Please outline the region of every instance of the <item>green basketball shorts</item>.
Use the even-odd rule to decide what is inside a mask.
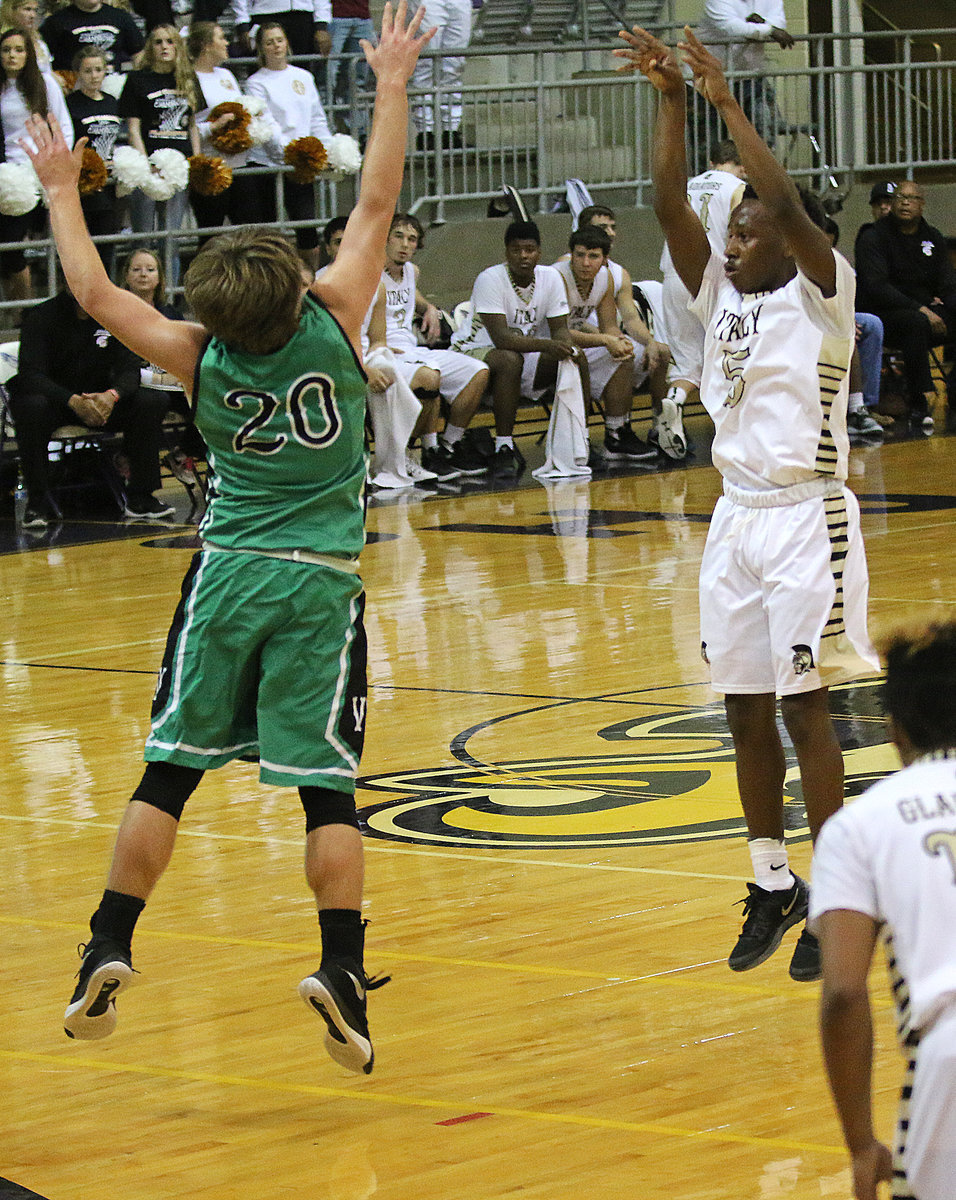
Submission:
[[[205,550],[196,555],[183,582],[182,595],[170,629],[153,703],[151,730],[145,748],[146,761],[166,761],[203,769],[215,768],[237,758],[258,759],[261,781],[284,786],[318,786],[353,794],[364,738],[367,697],[363,586],[357,575],[321,565],[268,557],[249,552],[227,553]]]

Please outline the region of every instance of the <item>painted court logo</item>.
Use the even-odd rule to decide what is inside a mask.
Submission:
[[[733,750],[721,704],[660,711],[585,730],[585,744],[604,743],[603,752],[479,762],[464,746],[488,728],[480,725],[453,743],[460,765],[366,777],[359,782],[362,790],[393,793],[388,800],[359,809],[364,831],[372,837],[422,844],[498,848],[544,848],[673,845],[743,836],[745,829],[738,801]],[[835,722],[844,752],[848,795],[857,794],[898,765],[885,733],[874,681],[830,691]],[[785,823],[790,837],[809,837],[795,761],[789,747],[785,792]],[[528,713],[496,720],[498,734],[509,721],[528,722]],[[572,727],[562,708],[558,728]],[[568,745],[567,736],[549,739],[560,745]]]

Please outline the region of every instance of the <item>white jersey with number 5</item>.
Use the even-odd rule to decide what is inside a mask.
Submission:
[[[848,262],[836,251],[836,292],[826,299],[818,286],[800,272],[775,291],[741,294],[725,275],[723,257],[712,254],[692,309],[706,329],[704,363],[700,389],[701,399],[716,426],[711,458],[726,482],[745,491],[764,491],[809,482],[822,476],[846,481],[849,449],[846,421],[849,364],[855,336],[855,276]]]

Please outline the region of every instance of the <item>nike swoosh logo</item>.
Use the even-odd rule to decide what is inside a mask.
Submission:
[[[777,865],[771,865],[770,868],[771,871],[776,871],[780,870],[784,868],[786,864],[781,864]]]
[[[788,906],[782,910],[782,916],[788,916],[792,912],[799,898],[799,892],[797,891]]]

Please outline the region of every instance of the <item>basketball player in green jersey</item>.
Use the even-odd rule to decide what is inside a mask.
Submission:
[[[429,34],[420,34],[421,8],[407,27],[405,0],[394,13],[386,3],[379,45],[362,44],[377,81],[375,112],[358,202],[349,220],[335,264],[307,290],[294,249],[276,234],[251,229],[219,236],[204,247],[186,275],[186,300],[200,323],[174,322],[109,281],[83,221],[77,185],[85,138],[71,153],[55,121],[31,120],[25,145],[49,197],[52,225],[63,268],[79,305],[133,350],[177,377],[190,395],[197,425],[208,443],[213,495],[200,530],[203,543],[185,578],[156,689],[144,774],[122,820],[107,881],[64,1021],[68,1036],[91,1039],[107,1036],[116,1027],[115,998],[131,979],[131,940],[136,920],[170,859],[183,806],[206,770],[238,758],[257,757],[262,781],[298,787],[306,817],[306,876],[318,906],[323,951],[319,969],[299,984],[300,995],[326,1022],[325,1047],[336,1062],[353,1071],[370,1073],[374,1058],[366,1018],[365,990],[375,985],[364,973],[363,854],[354,797],[366,710],[364,598],[356,561],[363,542],[365,377],[360,358],[360,326],[379,281],[385,242],[401,186],[407,115],[406,84]]]

